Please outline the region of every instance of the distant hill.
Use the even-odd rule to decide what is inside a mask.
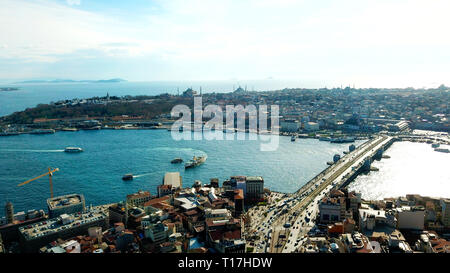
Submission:
[[[126,82],[126,80],[118,78],[113,78],[115,79],[99,80],[77,80],[65,79],[45,80],[30,80],[26,81],[16,82],[16,84],[20,84],[39,83],[109,83]]]

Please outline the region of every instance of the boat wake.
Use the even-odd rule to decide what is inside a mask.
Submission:
[[[53,153],[64,152],[64,149],[58,150],[35,150],[17,149],[0,149],[0,152],[28,152],[45,153]]]
[[[133,175],[133,178],[138,178],[146,176],[153,174],[155,174],[153,172],[151,173],[146,173],[137,175]]]
[[[182,153],[188,155],[186,156],[192,157],[192,155],[205,156],[207,155],[207,153],[201,150],[190,148],[182,148],[164,147],[157,147],[155,148],[151,148],[148,150],[157,151],[161,151]]]

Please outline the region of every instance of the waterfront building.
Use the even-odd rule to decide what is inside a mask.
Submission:
[[[246,191],[244,191],[244,194],[245,198],[251,202],[260,201],[264,199],[264,180],[262,177],[258,176],[248,176],[250,177],[246,177]]]
[[[298,132],[301,126],[301,124],[298,120],[292,119],[287,119],[280,121],[281,132]]]
[[[83,194],[70,194],[68,195],[60,196],[47,199],[48,210],[49,214],[49,218],[55,218],[63,214],[70,214],[80,212],[85,212],[85,200]]]
[[[64,214],[59,217],[21,227],[19,229],[21,246],[23,247],[23,251],[28,252],[33,252],[48,243],[58,239],[58,238],[65,239],[82,234],[87,233],[90,227],[97,227],[108,228],[108,215],[102,210],[92,210],[85,212],[79,212],[71,214]]]
[[[150,200],[151,200],[151,196],[150,192],[141,190],[136,193],[131,194],[127,195],[127,196],[126,200],[128,205],[133,206],[144,206],[142,205]]]
[[[318,123],[314,122],[306,122],[304,125],[304,129],[309,132],[319,131],[317,130],[321,129],[318,127],[320,127]]]
[[[171,185],[172,189],[174,190],[181,189],[182,187],[182,178],[179,172],[166,172],[163,179],[163,185]]]
[[[392,131],[396,132],[405,131],[409,129],[409,125],[408,122],[404,121],[400,121],[396,123],[388,126],[389,130]]]

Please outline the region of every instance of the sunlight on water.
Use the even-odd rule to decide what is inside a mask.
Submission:
[[[379,171],[373,171],[366,175],[361,175],[350,184],[349,189],[362,192],[362,198],[369,200],[381,199],[391,197],[405,196],[407,194],[419,194],[423,196],[440,197],[450,197],[450,173],[449,166],[450,154],[438,152],[434,151],[430,144],[405,142],[395,142],[384,154],[389,155],[391,158],[373,162],[372,166],[379,168]],[[447,148],[441,145],[443,148]]]

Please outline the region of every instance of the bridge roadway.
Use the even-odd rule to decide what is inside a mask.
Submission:
[[[319,194],[330,186],[338,184],[338,178],[343,178],[353,172],[352,167],[357,166],[359,167],[367,156],[373,157],[377,150],[390,141],[391,137],[383,136],[379,136],[363,144],[353,151],[347,154],[336,163],[314,178],[293,195],[299,197],[311,191],[308,195],[303,198],[284,215],[276,220],[273,224],[273,234],[270,246],[270,252],[278,253],[283,251],[285,245],[290,237],[290,232],[288,229],[284,229],[283,226],[286,222],[286,219],[296,211],[297,215],[291,223],[292,227],[297,220],[298,217],[304,215],[303,213],[310,203],[314,201]],[[279,238],[280,233],[285,235],[284,238]],[[322,181],[315,189],[313,186]],[[293,238],[292,242],[297,238]]]

